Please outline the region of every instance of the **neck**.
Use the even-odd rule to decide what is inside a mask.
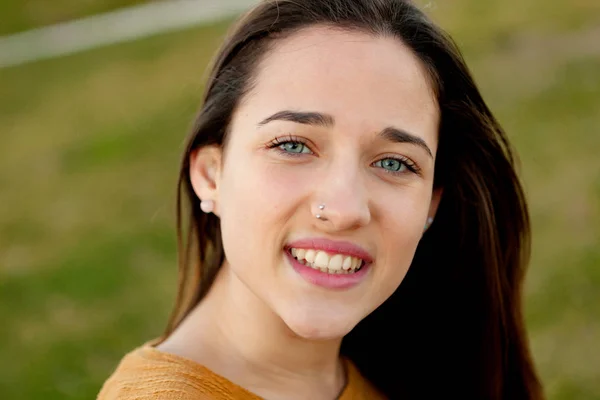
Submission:
[[[336,398],[345,383],[344,370],[339,358],[341,338],[315,341],[300,337],[292,332],[282,320],[260,299],[253,294],[232,272],[225,262],[208,294],[173,335],[173,342],[182,342],[174,347],[185,350],[184,356],[193,359],[219,374],[265,398],[290,398],[295,393],[301,398]],[[168,352],[172,346],[166,342],[164,347]]]

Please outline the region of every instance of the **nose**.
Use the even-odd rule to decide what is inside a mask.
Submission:
[[[334,231],[342,231],[355,229],[368,224],[371,220],[371,214],[367,189],[364,180],[357,168],[347,168],[347,166],[332,167],[322,177],[319,181],[312,207],[313,215],[322,215],[322,219],[315,219],[322,229]]]

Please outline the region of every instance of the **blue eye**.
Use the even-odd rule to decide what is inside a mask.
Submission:
[[[286,135],[288,136],[275,138],[271,142],[267,144],[267,149],[274,149],[283,155],[290,156],[298,156],[306,154],[314,154],[310,148],[304,141],[305,140],[292,135]]]
[[[283,151],[288,153],[301,154],[311,153],[311,152],[306,145],[300,142],[294,141],[286,141],[288,142],[280,143],[278,147]]]
[[[409,169],[406,164],[406,163],[400,160],[393,158],[386,158],[376,162],[374,165],[377,167],[383,168],[387,171],[395,173],[400,173],[404,172]]]

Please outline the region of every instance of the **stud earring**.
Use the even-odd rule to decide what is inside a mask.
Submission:
[[[212,200],[201,200],[200,205],[201,210],[205,213],[212,213],[214,210],[214,201]]]
[[[425,231],[430,227],[433,222],[433,218],[429,217],[429,219],[428,217],[426,223],[424,227],[424,231]]]

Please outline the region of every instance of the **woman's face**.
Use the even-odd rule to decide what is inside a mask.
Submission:
[[[407,47],[396,39],[342,31],[323,27],[312,27],[279,41],[260,64],[255,84],[234,115],[229,139],[213,195],[220,218],[226,258],[234,275],[253,299],[267,306],[298,336],[314,339],[338,338],[344,335],[389,297],[399,286],[409,267],[429,216],[433,216],[439,197],[433,186],[439,112],[423,66]],[[320,213],[327,220],[314,217]]]

